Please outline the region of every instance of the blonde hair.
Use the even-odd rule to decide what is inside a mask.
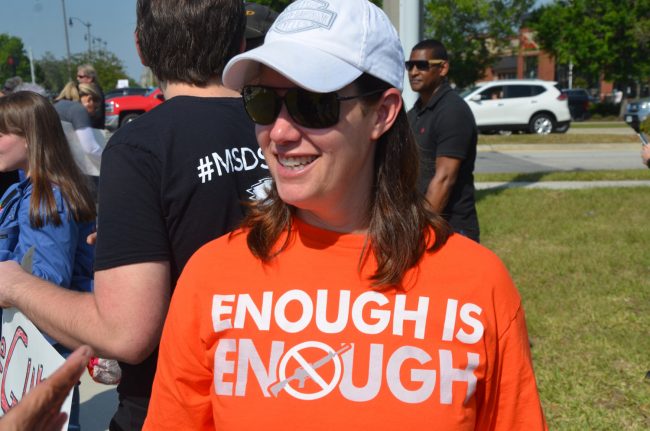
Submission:
[[[76,101],[80,101],[79,91],[75,82],[69,81],[64,87],[59,94],[55,99],[55,101],[64,100]]]
[[[78,86],[78,92],[80,97],[88,95],[94,100],[98,102],[101,101],[101,93],[98,86],[93,83],[79,83]]]

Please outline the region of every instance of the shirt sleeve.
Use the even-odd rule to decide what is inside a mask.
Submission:
[[[66,288],[70,287],[71,283],[79,234],[79,229],[77,223],[69,217],[68,210],[58,189],[53,189],[54,195],[61,223],[58,227],[49,222],[40,228],[36,228],[31,225],[29,217],[29,203],[31,194],[27,193],[22,200],[18,214],[19,225],[18,241],[12,259],[19,262],[31,246],[35,246],[32,270],[33,275]]]
[[[161,200],[160,162],[153,154],[136,146],[119,142],[108,145],[102,155],[99,199],[98,238],[97,236],[95,270],[102,270],[129,264],[137,263],[170,260],[170,248]]]
[[[520,306],[514,318],[510,323],[507,330],[498,339],[497,362],[488,384],[485,402],[478,413],[478,421],[476,429],[500,431],[522,430],[531,431],[543,431],[548,429],[539,397],[533,369],[528,336],[523,308]]]
[[[72,124],[74,129],[77,130],[85,128],[91,128],[91,123],[90,114],[86,110],[83,105],[79,102],[73,102],[70,108],[70,121]]]
[[[102,152],[102,148],[96,140],[92,128],[88,127],[77,129],[76,128],[75,132],[82,148],[87,156],[92,160],[95,164],[100,165]]]
[[[210,355],[206,350],[206,341],[201,339],[201,323],[205,324],[205,315],[209,316],[211,303],[198,295],[205,289],[196,274],[201,272],[195,255],[188,263],[180,278],[173,296],[165,324],[159,349],[158,363],[147,416],[143,430],[195,430],[214,429],[214,422],[212,412],[211,396],[213,392],[213,365],[210,360]]]
[[[437,136],[437,144],[436,157],[451,157],[465,160],[469,155],[471,151],[471,147],[475,144],[475,121],[469,108],[465,109],[463,105],[464,101],[461,100],[456,103],[445,106],[440,113],[435,128]]]

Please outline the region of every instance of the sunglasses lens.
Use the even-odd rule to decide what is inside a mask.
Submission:
[[[272,89],[256,86],[245,86],[242,93],[245,109],[247,113],[253,122],[262,125],[268,125],[274,122],[280,112],[282,100]]]
[[[300,125],[309,128],[326,128],[335,125],[338,121],[340,104],[335,93],[316,93],[301,89],[289,89],[285,96],[285,102],[289,113],[294,120]]]
[[[325,128],[333,126],[338,122],[340,102],[337,97],[336,93],[316,93],[298,88],[288,89],[284,96],[279,96],[273,88],[258,86],[244,86],[242,95],[246,112],[254,123],[261,125],[270,125],[275,121],[281,110],[283,100],[291,117],[297,124],[309,128]]]
[[[427,61],[423,60],[411,60],[405,62],[406,70],[410,70],[414,67],[421,71],[425,71],[429,70],[429,64]]]

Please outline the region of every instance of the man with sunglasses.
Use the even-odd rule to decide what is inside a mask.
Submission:
[[[430,205],[448,221],[454,230],[478,242],[480,235],[477,215],[475,206],[473,173],[476,156],[477,134],[477,127],[472,113],[464,100],[452,89],[447,80],[450,65],[447,50],[440,41],[428,39],[420,42],[414,46],[409,59],[405,64],[412,90],[418,93],[419,97],[414,106],[408,113],[408,118],[421,150],[419,188],[425,194]]]

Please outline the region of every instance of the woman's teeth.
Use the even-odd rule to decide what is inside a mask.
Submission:
[[[314,161],[318,157],[314,156],[288,157],[283,157],[279,156],[278,159],[281,165],[286,168],[293,169],[298,169],[303,167],[309,164]]]

